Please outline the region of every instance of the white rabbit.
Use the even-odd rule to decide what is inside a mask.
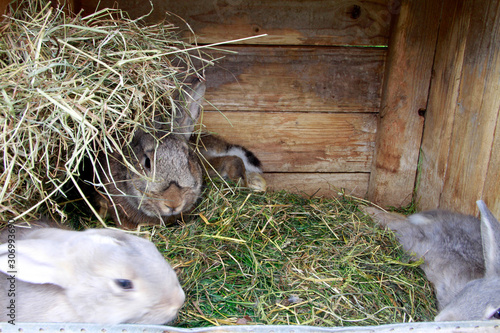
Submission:
[[[211,174],[219,174],[234,180],[243,179],[248,186],[260,190],[265,189],[265,181],[261,176],[260,162],[251,152],[240,146],[232,145],[219,138],[210,135],[192,136],[196,122],[201,112],[201,106],[206,88],[205,83],[195,79],[186,91],[181,91],[175,106],[173,126],[169,127],[157,117],[153,127],[147,131],[141,129],[137,130],[130,145],[122,150],[126,155],[127,162],[117,152],[107,155],[103,153],[99,154],[97,173],[106,190],[102,188],[94,193],[93,202],[99,207],[101,215],[110,215],[120,227],[132,229],[138,225],[157,224],[170,224],[171,218],[191,209],[201,194],[203,176],[200,159],[193,150],[194,145],[199,143],[199,151],[204,157],[202,162],[209,163],[204,167]],[[126,162],[133,165],[142,176],[130,170]]]
[[[477,201],[481,214],[481,220],[474,217],[440,210],[424,212],[412,215],[407,218],[401,215],[384,212],[373,207],[365,207],[364,211],[373,218],[375,222],[394,231],[405,251],[417,258],[423,257],[424,262],[421,266],[429,280],[434,286],[439,312],[434,320],[439,321],[500,319],[500,224],[490,212],[483,201]]]
[[[0,321],[29,322],[79,322],[109,324],[130,323],[153,324],[164,324],[174,319],[184,302],[185,296],[175,272],[151,242],[118,230],[104,229],[90,229],[80,232],[48,227],[47,223],[35,222],[32,228],[8,227],[0,234],[0,239],[3,243],[0,248]],[[16,252],[12,256],[12,248]]]

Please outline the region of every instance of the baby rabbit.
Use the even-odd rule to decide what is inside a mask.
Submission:
[[[38,221],[32,224],[31,228],[23,228],[10,225],[0,234],[0,250],[0,305],[0,321],[29,322],[79,322],[109,324],[130,323],[153,324],[164,324],[174,319],[184,302],[185,295],[173,270],[156,248],[154,244],[144,239],[117,230],[105,229],[90,229],[81,232],[51,228],[46,223]],[[9,256],[9,249],[15,249],[15,255]]]
[[[201,105],[206,88],[203,82],[195,80],[188,91],[182,91],[178,103],[175,108],[177,116],[173,120],[174,126],[166,129],[157,118],[152,129],[148,131],[141,129],[136,132],[129,147],[125,147],[127,161],[123,161],[121,156],[116,152],[110,155],[101,154],[98,159],[99,163],[97,175],[106,189],[100,189],[99,194],[94,200],[100,210],[100,215],[109,215],[123,228],[132,229],[140,225],[169,224],[172,217],[191,209],[201,194],[202,184],[202,172],[201,161],[192,148],[194,142],[198,143],[199,139],[192,135],[196,121],[201,113]],[[217,173],[235,180],[241,178],[251,186],[265,189],[265,181],[261,175],[260,162],[253,154],[242,147],[230,145],[221,139],[208,135],[203,137],[199,149],[206,164],[214,163],[216,172],[208,165],[204,168],[212,173]],[[138,174],[128,167],[127,163],[133,165]]]
[[[243,146],[231,144],[227,142],[219,137],[204,133],[198,137],[194,137],[193,142],[198,141],[199,150],[203,157],[201,158],[204,168],[211,177],[219,176],[234,181],[243,180],[243,185],[256,191],[266,191],[266,180],[262,176],[261,162],[254,154]]]
[[[430,211],[411,215],[407,219],[403,216],[391,213],[384,212],[373,207],[364,207],[365,212],[373,218],[375,222],[394,231],[405,251],[417,258],[423,257],[424,262],[421,266],[429,280],[434,286],[439,312],[434,321],[444,321],[500,319],[500,224],[490,212],[483,201],[476,201],[481,213],[481,220],[474,217],[440,210]]]

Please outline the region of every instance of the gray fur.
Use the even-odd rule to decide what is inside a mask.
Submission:
[[[110,155],[100,154],[99,159],[98,175],[100,182],[104,184],[105,188],[101,188],[95,202],[100,208],[103,215],[109,214],[120,225],[125,228],[134,228],[140,224],[164,224],[171,217],[189,210],[194,204],[200,195],[202,186],[202,171],[198,159],[190,147],[188,140],[194,129],[194,125],[201,112],[201,104],[205,90],[205,84],[197,80],[191,88],[191,93],[183,92],[185,104],[178,104],[174,109],[174,127],[169,129],[162,128],[161,122],[157,119],[155,124],[156,128],[149,131],[142,129],[137,130],[129,147],[125,147],[124,151],[127,161],[123,161],[119,153]]]
[[[7,265],[8,243],[0,244],[0,306],[3,310],[0,314],[0,321],[8,321],[13,319],[6,310],[13,298],[15,302],[15,322],[80,322],[110,324],[129,323],[154,324],[164,324],[174,319],[183,303],[185,296],[174,271],[152,243],[144,239],[117,230],[103,229],[91,229],[81,232],[51,228],[43,225],[29,229],[6,229],[0,234],[0,238],[6,241],[8,233],[14,235],[16,255],[15,273],[8,273],[12,270]],[[132,280],[133,288],[123,289],[115,282],[119,279]],[[11,274],[16,276],[14,294],[9,296],[10,283],[7,278]]]
[[[482,201],[477,202],[481,212],[481,221],[475,217],[441,210],[418,213],[406,218],[389,213],[382,212],[372,207],[366,207],[365,212],[373,217],[376,222],[393,230],[404,249],[416,258],[424,258],[424,262],[421,266],[429,280],[434,286],[440,312],[436,317],[435,321],[491,319],[500,307],[500,276],[499,272],[500,264],[499,254],[500,248],[497,241],[500,237],[500,225]]]
[[[255,155],[243,147],[230,144],[223,140],[212,135],[204,135],[202,140],[197,136],[193,136],[194,126],[201,113],[201,105],[206,89],[205,83],[195,79],[188,91],[181,91],[172,111],[173,122],[165,123],[157,116],[151,129],[137,129],[130,146],[123,148],[127,161],[123,160],[122,156],[116,152],[110,155],[102,153],[98,158],[97,169],[98,180],[93,183],[104,184],[95,195],[94,202],[100,209],[100,215],[110,215],[122,228],[133,229],[140,225],[169,224],[178,215],[191,209],[201,194],[202,182],[202,164],[210,164],[203,167],[210,174],[226,176],[230,169],[230,180],[243,179],[246,186],[259,191],[266,190],[266,182],[262,175],[259,161]],[[204,157],[201,162],[190,147],[201,143],[198,150]],[[214,157],[212,152],[218,152]]]

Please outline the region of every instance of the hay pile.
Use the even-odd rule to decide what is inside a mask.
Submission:
[[[168,114],[173,94],[180,89],[188,76],[195,75],[212,61],[198,48],[183,42],[176,37],[176,28],[168,24],[144,26],[139,21],[129,19],[121,10],[105,9],[86,17],[66,15],[62,9],[53,8],[50,1],[23,1],[17,9],[11,8],[11,15],[0,23],[0,148],[4,156],[0,171],[0,220],[37,217],[40,212],[53,215],[58,219],[65,216],[53,199],[63,194],[61,190],[78,176],[78,168],[84,156],[94,156],[102,149],[109,151],[118,150],[129,141],[136,126],[146,126],[155,115]]]
[[[257,193],[228,187],[220,182],[213,182],[206,190],[203,201],[196,211],[200,214],[190,221],[170,228],[155,227],[147,229],[160,250],[176,269],[187,295],[186,303],[175,325],[183,327],[241,324],[340,326],[359,325],[377,325],[397,322],[432,321],[435,315],[435,301],[431,287],[422,272],[399,247],[392,232],[378,229],[369,218],[359,211],[358,206],[364,202],[348,197],[336,199],[306,199],[300,196],[284,192],[274,193]]]

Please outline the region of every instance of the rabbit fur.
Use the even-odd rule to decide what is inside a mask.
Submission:
[[[243,185],[255,191],[266,191],[266,182],[262,175],[261,161],[250,151],[242,146],[229,143],[217,136],[204,133],[197,138],[193,137],[198,141],[199,150],[203,157],[201,160],[208,175],[212,177],[219,176],[234,181],[243,180]]]
[[[0,321],[33,322],[79,322],[109,324],[129,323],[152,324],[164,324],[174,319],[184,302],[185,296],[175,272],[151,242],[118,230],[104,229],[90,229],[83,231],[76,231],[51,228],[52,224],[38,221],[31,224],[31,228],[10,226],[0,233],[0,294],[0,306],[3,310],[0,315]],[[15,237],[15,274],[8,266],[8,237]],[[8,309],[11,299],[15,299],[14,319],[9,313]]]
[[[169,224],[171,220],[183,212],[188,212],[194,205],[201,194],[203,177],[203,164],[210,175],[217,174],[235,180],[242,179],[251,187],[265,190],[265,181],[261,175],[260,161],[250,152],[243,147],[229,144],[220,138],[210,135],[197,136],[193,135],[195,123],[201,112],[201,105],[206,89],[205,83],[195,79],[188,91],[180,91],[181,95],[173,110],[174,126],[165,128],[159,119],[155,119],[154,128],[149,131],[142,129],[137,130],[130,145],[124,149],[129,162],[137,172],[130,168],[117,152],[111,155],[101,154],[98,159],[99,163],[97,173],[105,188],[100,188],[94,202],[100,209],[100,215],[109,215],[123,228],[132,229],[140,225]],[[203,158],[198,157],[191,147],[197,144]]]
[[[478,320],[487,319],[500,319],[500,224],[488,209],[484,202],[480,200],[477,204],[481,213],[481,219],[466,215],[440,210],[429,211],[412,215],[407,218],[401,215],[385,212],[373,207],[364,207],[364,211],[377,223],[394,231],[398,240],[406,252],[417,258],[424,258],[424,263],[420,266],[424,271],[429,281],[433,284],[438,304],[439,314],[435,317],[436,321]]]

